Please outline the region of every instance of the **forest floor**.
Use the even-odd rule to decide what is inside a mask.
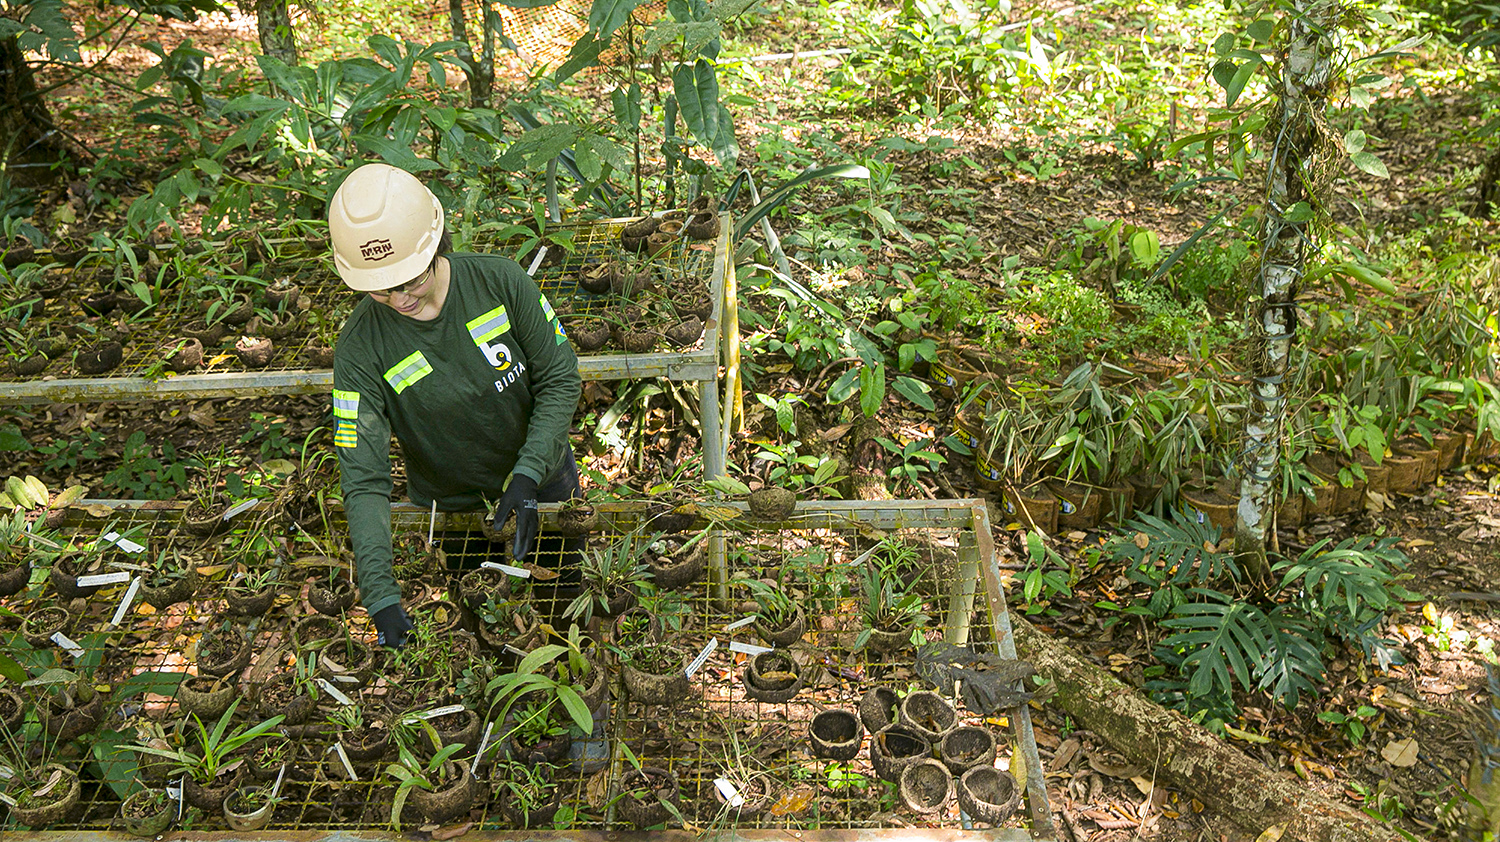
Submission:
[[[1495,465],[1476,465],[1448,475],[1423,497],[1403,499],[1384,511],[1317,521],[1279,538],[1288,549],[1355,535],[1395,535],[1412,562],[1406,586],[1421,596],[1388,617],[1386,627],[1409,661],[1381,671],[1349,655],[1333,661],[1328,691],[1293,711],[1249,703],[1236,727],[1253,736],[1233,743],[1272,767],[1299,775],[1317,792],[1379,813],[1420,838],[1444,838],[1441,809],[1457,800],[1489,702],[1484,665],[1500,632],[1493,595],[1500,594],[1500,476]],[[1182,242],[1210,216],[1219,197],[1173,197],[1161,173],[1110,150],[1078,148],[1060,157],[1061,171],[1045,180],[1024,175],[1003,153],[1013,138],[975,128],[942,151],[889,154],[904,184],[933,196],[967,196],[950,214],[978,239],[987,258],[956,272],[978,284],[999,283],[998,260],[1016,254],[1025,265],[1047,266],[1065,236],[1087,217],[1125,220],[1160,232],[1164,243]],[[122,466],[127,435],[140,430],[157,450],[168,441],[179,454],[215,452],[220,446],[255,457],[290,455],[308,433],[326,422],[327,404],[321,396],[151,404],[52,405],[31,407],[10,419],[33,445],[87,440],[86,431],[102,433],[92,452],[67,459],[34,451],[0,453],[0,474],[38,474],[51,488],[78,481],[96,487],[105,474]],[[1250,840],[1222,817],[1203,813],[1192,792],[1165,792],[1149,785],[1152,770],[1129,768],[1093,735],[1074,729],[1066,713],[1044,703],[1037,730],[1063,835],[1079,842],[1121,842],[1137,838],[1173,840]],[[1335,182],[1337,215],[1393,237],[1439,215],[1465,197],[1452,187],[1483,161],[1483,149],[1468,139],[1480,116],[1472,96],[1457,91],[1395,113],[1370,132],[1383,138],[1381,154],[1393,176],[1388,182],[1349,177]],[[1117,600],[1132,586],[1106,564],[1089,571],[1083,552],[1100,544],[1101,532],[1058,535],[1056,548],[1085,571],[1071,598],[1053,598],[1031,620],[1138,687],[1153,630],[1094,606],[1101,600]],[[824,85],[832,59],[791,63],[780,83],[787,99],[762,104],[785,124],[814,121],[853,152],[864,152],[875,138],[831,128],[838,116],[808,108],[803,92]],[[59,114],[85,144],[106,148],[128,133],[125,100],[99,101],[100,90],[72,86],[61,91]],[[186,39],[220,57],[242,61],[254,53],[254,27],[242,18],[217,17],[194,24],[164,23],[147,35],[170,47]],[[952,458],[928,493],[983,496],[965,462]],[[766,50],[818,48],[789,24],[761,35]],[[1316,717],[1319,712],[1355,713],[1363,705],[1371,709],[1362,739],[1350,740],[1348,729]],[[1410,737],[1421,747],[1414,762],[1393,764],[1381,751]],[[127,48],[106,59],[123,72],[143,67],[148,54]],[[757,119],[741,119],[746,164],[754,167]],[[996,518],[997,545],[1015,562],[1015,531]],[[881,420],[894,430],[914,408],[892,400]],[[935,230],[944,210],[934,204],[913,230]],[[755,389],[776,394],[775,373],[767,372]],[[1472,233],[1478,242],[1496,238],[1494,226],[1482,225]],[[964,158],[974,165],[935,166]],[[768,84],[756,95],[772,97],[775,87]],[[939,403],[938,420],[952,408]]]

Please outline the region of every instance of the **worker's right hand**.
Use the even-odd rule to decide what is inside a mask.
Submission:
[[[398,650],[405,644],[407,635],[415,628],[399,603],[380,609],[371,619],[378,631],[378,644]]]

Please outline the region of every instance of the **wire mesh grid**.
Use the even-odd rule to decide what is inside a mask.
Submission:
[[[42,286],[11,291],[0,306],[16,318],[27,313],[30,325],[46,324],[69,339],[41,371],[22,375],[12,366],[0,367],[0,402],[210,397],[324,392],[332,387],[325,350],[357,300],[336,279],[327,260],[319,258],[278,262],[276,275],[298,285],[300,294],[283,305],[267,302],[262,284],[241,282],[233,300],[219,305],[216,314],[248,303],[265,325],[269,314],[289,319],[264,331],[272,340],[275,352],[267,364],[249,368],[234,347],[246,330],[244,324],[227,326],[222,337],[205,342],[202,365],[179,374],[166,369],[163,349],[175,349],[189,324],[203,317],[203,301],[185,284],[165,288],[155,307],[144,311],[134,295],[116,289],[113,281],[100,287],[86,268],[52,269]],[[686,380],[711,380],[717,376],[718,320],[723,310],[729,222],[725,215],[717,241],[696,243],[682,238],[655,256],[627,254],[620,247],[619,232],[631,219],[562,223],[550,229],[571,237],[573,252],[553,247],[533,272],[542,290],[563,315],[604,316],[618,296],[585,294],[577,285],[579,270],[609,260],[652,271],[663,283],[641,303],[654,312],[705,313],[703,332],[680,348],[667,350],[660,320],[645,326],[648,333],[658,334],[658,351],[625,354],[615,345],[580,355],[580,373],[587,381],[662,376]],[[101,375],[86,375],[77,367],[75,354],[113,341],[121,344],[120,364]],[[489,239],[482,229],[469,249],[510,255],[516,243]]]
[[[784,525],[752,523],[737,506],[707,507],[717,526],[699,521],[686,532],[663,534],[641,503],[605,506],[603,526],[584,541],[555,535],[555,507],[547,506],[532,579],[513,581],[508,598],[529,600],[552,629],[565,629],[578,587],[571,570],[545,580],[585,542],[584,555],[596,555],[630,542],[671,575],[670,558],[706,557],[707,568],[678,588],[645,588],[637,603],[649,610],[614,619],[597,614],[583,626],[592,656],[605,664],[613,697],[594,711],[600,722],[592,736],[574,729],[572,752],[550,767],[566,830],[629,828],[619,808],[623,781],[635,762],[668,770],[678,783],[680,818],[695,828],[855,830],[897,826],[961,827],[956,804],[927,817],[908,813],[871,767],[869,736],[848,763],[819,759],[809,750],[808,721],[821,710],[858,710],[862,696],[876,685],[905,691],[922,685],[909,645],[889,654],[854,647],[860,631],[860,574],[876,552],[899,556],[896,586],[919,594],[928,620],[917,636],[994,652],[1009,623],[996,624],[992,567],[982,506],[969,501],[893,502],[878,511],[853,505],[806,506]],[[464,632],[437,629],[458,619],[430,606],[432,599],[459,600],[457,578],[483,562],[515,563],[474,526],[475,515],[429,515],[408,509],[394,515],[398,572],[419,626],[418,648],[383,664],[384,677],[349,693],[374,718],[462,702],[463,675],[505,674],[516,661]],[[207,581],[193,600],[164,610],[135,609],[115,628],[104,625],[116,612],[124,585],[107,586],[71,615],[63,633],[85,648],[76,660],[50,642],[34,650],[13,631],[7,633],[9,652],[36,672],[50,665],[85,670],[96,686],[141,685],[146,670],[195,673],[204,631],[217,627],[224,603]],[[351,763],[354,782],[332,746],[338,734],[322,718],[338,706],[325,691],[310,724],[283,730],[296,737],[271,828],[292,831],[374,831],[388,826],[394,785],[379,763]],[[805,686],[788,702],[757,702],[746,695],[747,647],[767,645],[756,635],[748,589],[723,584],[772,579],[796,599],[806,618],[806,633],[786,651]],[[322,571],[319,562],[283,561],[283,591],[273,608],[247,623],[255,656],[240,678],[246,689],[289,667],[296,625],[309,625],[308,580]],[[193,539],[177,529],[175,511],[124,504],[107,519],[90,518],[69,527],[75,541],[90,540],[105,530],[133,537],[153,552],[172,545],[197,554],[215,573],[234,538]],[[638,704],[624,685],[614,655],[654,633],[699,664],[687,687],[668,704]],[[1000,741],[1000,768],[1024,764],[1040,779],[1040,768],[1023,707],[980,716],[960,707],[960,721],[990,729]],[[81,831],[122,831],[118,796],[96,778],[84,781],[82,806],[38,837],[60,839]],[[500,808],[510,771],[488,761],[503,749],[490,748],[477,768],[480,792],[464,818],[480,831],[518,827]],[[172,733],[180,711],[169,695],[145,695],[111,706],[106,726],[134,736],[145,722]],[[290,555],[336,551],[341,526],[331,518],[332,534],[293,541]],[[22,615],[53,596],[48,586],[35,587],[3,604]],[[375,643],[362,612],[342,619],[356,641]],[[430,533],[444,555],[403,554],[401,547],[421,547]],[[1033,833],[1049,813],[1032,791]],[[478,720],[508,727],[493,707]],[[222,828],[219,816],[205,816],[195,827]],[[472,764],[476,743],[472,734],[462,762]],[[726,806],[724,792],[744,798],[742,807]],[[661,631],[630,619],[654,618]],[[419,675],[448,676],[424,684]],[[257,722],[269,708],[243,720]],[[1010,826],[1027,824],[1019,812]],[[726,565],[713,560],[722,547]]]

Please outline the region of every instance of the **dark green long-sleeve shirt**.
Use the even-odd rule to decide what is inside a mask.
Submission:
[[[514,471],[543,484],[560,465],[581,386],[576,357],[546,299],[531,278],[513,261],[496,256],[450,253],[450,287],[439,317],[425,322],[408,318],[368,298],[358,303],[339,336],[335,352],[333,400],[342,489],[364,607],[372,614],[400,601],[400,588],[392,573],[390,439],[392,432],[401,442],[412,502],[446,511],[473,510],[500,496],[507,477]]]

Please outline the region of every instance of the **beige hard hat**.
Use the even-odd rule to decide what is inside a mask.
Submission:
[[[423,273],[431,263],[444,230],[445,213],[435,195],[412,174],[381,162],[361,166],[349,174],[330,201],[328,219],[330,236],[337,273],[350,288],[362,292],[377,291],[405,284]]]

